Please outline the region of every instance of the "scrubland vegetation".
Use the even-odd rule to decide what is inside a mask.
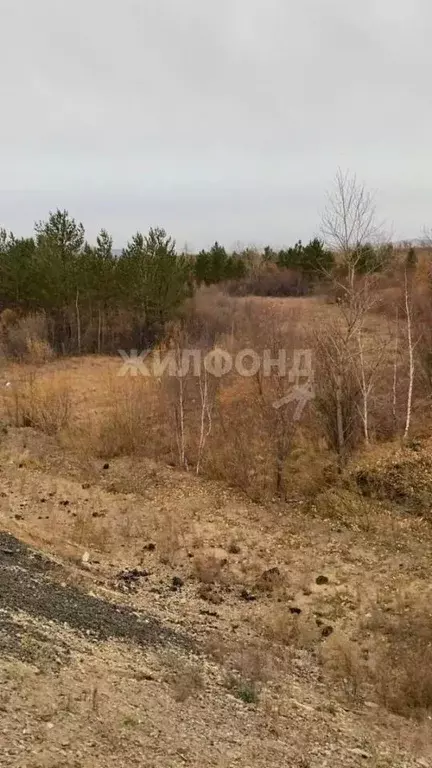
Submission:
[[[114,255],[110,236],[103,230],[95,247],[86,243],[83,227],[61,210],[36,226],[35,239],[20,240],[4,231],[0,238],[3,499],[0,526],[62,559],[69,580],[106,597],[122,590],[128,604],[181,628],[200,640],[206,660],[169,653],[147,656],[148,675],[130,650],[134,679],[129,700],[121,687],[119,647],[93,659],[92,674],[100,676],[85,695],[63,674],[67,700],[77,724],[91,719],[89,762],[95,732],[99,750],[109,739],[101,724],[113,713],[98,691],[105,673],[122,720],[112,726],[131,750],[143,740],[141,686],[157,708],[168,704],[174,722],[187,742],[198,719],[211,742],[210,709],[223,724],[233,718],[242,736],[239,765],[324,765],[425,766],[432,757],[432,709],[430,579],[432,484],[432,248],[426,237],[421,245],[394,246],[384,237],[371,196],[355,177],[338,173],[321,221],[320,237],[279,251],[250,249],[230,254],[220,244],[194,255],[179,252],[162,229],[135,235],[121,255]],[[283,376],[275,365],[240,375],[235,368],[217,377],[205,365],[181,369],[192,353],[235,356],[246,350],[280,363],[282,350],[289,361]],[[170,354],[175,365],[156,376],[124,371],[118,351],[151,349],[145,364]],[[269,762],[249,740],[249,731],[235,707],[243,705],[273,756]],[[313,393],[299,417],[296,398],[277,408],[281,399],[307,384]],[[293,721],[302,735],[293,752],[286,752]],[[296,353],[310,353],[312,371],[296,368]],[[12,671],[5,673],[11,702],[16,695]],[[54,722],[65,703],[59,700],[49,718]],[[203,749],[193,743],[192,765]]]
[[[174,241],[159,227],[144,236],[138,232],[119,256],[113,254],[111,237],[103,229],[94,248],[85,241],[84,227],[59,210],[35,226],[35,238],[21,240],[3,230],[0,239],[1,313],[1,342],[4,359],[39,365],[70,355],[153,349],[153,355],[172,354],[177,364],[170,375],[112,380],[109,406],[92,429],[95,451],[107,456],[135,453],[175,463],[183,469],[221,478],[251,494],[254,498],[293,497],[304,483],[313,490],[332,466],[340,473],[351,455],[361,449],[392,440],[408,441],[423,435],[432,381],[432,297],[431,252],[427,246],[396,248],[384,239],[371,196],[354,176],[338,173],[321,221],[321,237],[277,252],[269,248],[229,254],[219,243],[195,256],[177,252]],[[246,348],[273,361],[285,353],[293,366],[297,352],[309,349],[313,362],[313,397],[299,422],[293,418],[297,402],[276,410],[273,405],[303,381],[288,370],[253,371],[240,377],[235,369],[217,377],[203,367],[182,372],[182,364],[193,349],[204,355],[219,348],[234,356]],[[64,429],[70,410],[66,394],[52,393],[53,402],[41,405],[37,370],[32,370],[22,391],[15,391],[15,421],[52,431]],[[313,455],[314,483],[302,476],[302,466],[310,468]]]

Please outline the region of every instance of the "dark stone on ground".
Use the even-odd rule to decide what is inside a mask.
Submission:
[[[334,631],[332,626],[328,625],[324,626],[323,626],[321,630],[321,636],[324,638],[329,637],[333,632]]]
[[[319,585],[325,585],[329,583],[329,578],[323,575],[321,575],[316,578],[316,584]]]
[[[241,599],[242,599],[248,602],[252,602],[257,600],[257,597],[251,593],[245,588],[241,591],[240,595]]]

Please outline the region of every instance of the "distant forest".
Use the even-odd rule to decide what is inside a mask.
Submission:
[[[222,284],[227,291],[236,295],[307,295],[331,274],[337,263],[336,255],[319,239],[315,238],[305,245],[299,241],[294,246],[277,251],[268,246],[260,252],[252,248],[230,253],[216,241],[211,248],[192,255],[178,251],[174,240],[161,228],[151,228],[147,235],[137,232],[121,252],[113,251],[113,239],[103,228],[93,246],[87,242],[84,227],[64,209],[49,213],[48,220],[35,223],[34,237],[20,238],[4,229],[0,229],[0,307],[4,324],[13,325],[17,318],[36,316],[46,325],[47,341],[56,353],[70,354],[114,352],[120,348],[143,348],[158,339],[166,325],[201,285]],[[356,255],[356,273],[380,270],[391,257],[392,245],[377,247],[362,242]]]

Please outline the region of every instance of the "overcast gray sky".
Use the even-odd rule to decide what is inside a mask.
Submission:
[[[352,170],[378,193],[379,210],[396,237],[417,237],[425,225],[432,226],[432,54],[431,41],[432,3],[426,0],[126,0],[0,0],[2,39],[0,50],[0,89],[2,112],[0,123],[0,223],[22,235],[30,232],[35,219],[44,218],[50,208],[65,207],[85,224],[90,240],[105,225],[120,248],[134,231],[160,224],[176,237],[180,246],[202,247],[218,239],[225,243],[287,243],[316,234],[325,191],[339,166]]]

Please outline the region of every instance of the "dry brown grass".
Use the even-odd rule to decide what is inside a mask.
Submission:
[[[15,424],[28,424],[52,434],[62,433],[62,437],[89,465],[94,457],[144,456],[196,472],[198,462],[201,420],[200,382],[194,375],[184,378],[184,398],[180,408],[179,380],[174,377],[117,377],[122,365],[120,358],[84,358],[55,362],[38,369],[32,384],[21,382],[28,374],[20,366],[11,367],[12,397],[6,397],[9,421]],[[256,501],[280,498],[291,500],[314,496],[329,484],[329,477],[335,474],[335,415],[334,386],[318,386],[316,401],[307,407],[298,423],[293,420],[295,404],[275,411],[272,404],[290,390],[291,383],[277,376],[244,378],[232,373],[212,384],[210,425],[199,464],[199,474],[223,481],[240,489]],[[260,353],[267,348],[275,358],[279,349],[285,349],[289,360],[294,351],[314,345],[313,327],[335,324],[339,309],[318,298],[296,299],[231,298],[214,289],[200,291],[181,328],[171,330],[170,342],[180,338],[185,348],[200,347],[205,351],[217,344],[234,353],[249,346]],[[392,356],[385,360],[386,369],[371,397],[370,429],[372,438],[380,439],[394,430],[391,410]],[[386,317],[370,313],[365,326],[365,334],[369,340],[389,333]],[[346,410],[352,410],[352,447],[359,441],[358,399],[348,397]],[[425,429],[425,419],[414,410],[413,427]],[[402,415],[405,382],[400,380],[400,411]],[[318,366],[322,381],[326,380],[324,368]]]
[[[73,407],[71,391],[66,378],[60,377],[53,377],[44,381],[34,373],[30,373],[18,382],[14,382],[5,396],[5,406],[8,419],[15,427],[32,427],[50,435],[56,435],[71,426],[73,415]]]
[[[157,524],[155,535],[156,546],[160,561],[164,564],[174,566],[177,562],[185,548],[185,540],[181,522],[174,512],[166,512],[158,515]]]
[[[386,707],[391,712],[405,717],[420,719],[429,718],[432,708],[432,615],[427,601],[413,593],[397,593],[393,599],[383,597],[369,606],[368,617],[361,622],[362,630],[350,637],[341,631],[337,632],[326,641],[321,650],[321,658],[324,668],[340,686],[346,698],[358,702],[367,697]]]
[[[186,662],[173,653],[165,652],[162,657],[163,664],[167,670],[165,677],[166,681],[170,684],[174,700],[178,703],[186,702],[191,696],[195,697],[205,689],[205,683],[202,665],[196,661],[190,661]]]
[[[214,584],[223,580],[225,575],[223,572],[224,568],[227,564],[227,562],[224,558],[217,557],[213,554],[209,554],[201,553],[194,558],[193,563],[193,572],[195,577],[204,585],[209,585]]]
[[[368,677],[367,671],[364,660],[362,658],[357,644],[351,641],[345,634],[339,632],[328,639],[321,652],[321,657],[325,668],[342,687],[345,694],[349,699],[358,700],[364,690],[364,686],[367,681]]]
[[[312,650],[318,641],[320,636],[319,629],[312,617],[291,613],[289,609],[283,608],[278,608],[278,610],[270,609],[264,620],[264,634],[271,641],[293,648]]]
[[[146,454],[149,449],[149,443],[153,438],[153,427],[156,420],[155,407],[155,382],[140,376],[123,378],[110,378],[108,389],[109,405],[101,421],[95,447],[97,453],[101,456],[107,458],[120,455]]]
[[[399,715],[419,717],[428,716],[432,710],[432,616],[429,604],[424,602],[416,596],[412,596],[407,602],[403,601],[401,605],[394,605],[391,613],[378,605],[373,612],[369,626],[373,631],[376,645],[374,662],[371,678],[379,700],[391,711]]]
[[[32,314],[20,317],[13,310],[7,309],[0,314],[0,346],[2,355],[8,358],[17,359],[30,364],[40,365],[50,361],[54,358],[54,353],[48,341],[48,333],[46,317],[42,314]]]

